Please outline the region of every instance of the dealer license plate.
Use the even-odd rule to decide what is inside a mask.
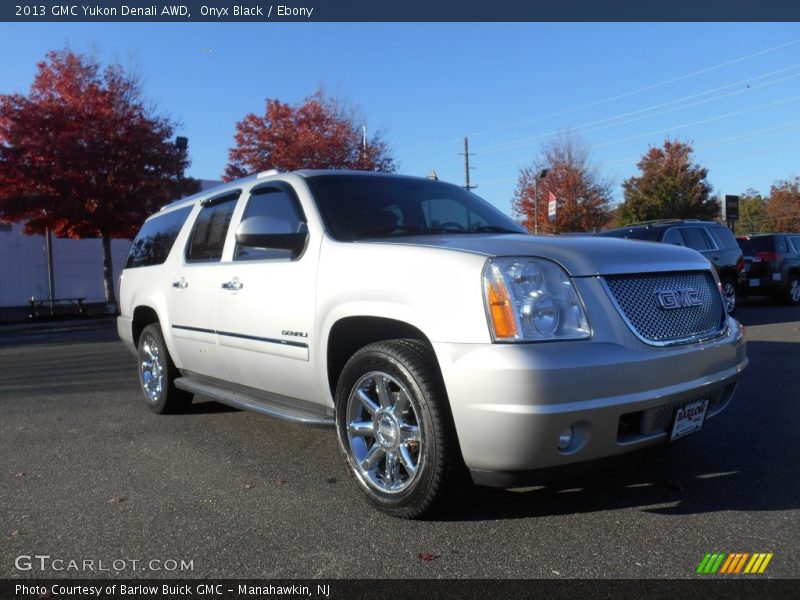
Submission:
[[[702,428],[708,404],[708,400],[704,399],[685,405],[677,410],[671,436],[672,441],[679,439],[696,432]]]
[[[750,279],[749,282],[749,286],[752,287],[759,287],[760,285],[760,280],[758,279]]]

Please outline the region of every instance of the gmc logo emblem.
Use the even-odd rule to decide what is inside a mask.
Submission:
[[[668,310],[696,306],[700,306],[702,303],[698,290],[691,288],[683,288],[674,290],[663,290],[656,292],[656,297],[661,308]]]

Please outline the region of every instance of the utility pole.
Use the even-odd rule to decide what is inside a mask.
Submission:
[[[458,154],[462,154],[465,158],[465,184],[464,189],[469,191],[478,187],[477,185],[474,186],[470,184],[470,169],[469,158],[471,154],[469,151],[468,139],[465,135],[464,140],[464,152]]]

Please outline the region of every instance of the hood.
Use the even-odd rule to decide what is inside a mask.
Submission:
[[[524,234],[502,235],[468,234],[446,234],[440,235],[399,237],[394,239],[367,242],[374,243],[439,248],[484,255],[488,257],[509,256],[541,257],[557,262],[573,277],[588,277],[602,275],[650,272],[705,270],[710,268],[710,262],[698,252],[684,247],[653,242],[590,236],[537,236]]]

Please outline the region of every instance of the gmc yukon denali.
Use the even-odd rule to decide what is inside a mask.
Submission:
[[[135,355],[145,402],[156,413],[181,411],[195,394],[299,424],[335,427],[339,447],[357,486],[378,509],[399,517],[417,518],[441,508],[464,481],[499,487],[517,487],[536,474],[672,441],[696,432],[728,406],[747,360],[742,326],[726,313],[718,276],[703,255],[683,247],[606,238],[533,236],[487,202],[452,184],[398,175],[336,171],[269,171],[169,204],[146,221],[134,242],[121,278],[119,336]]]

